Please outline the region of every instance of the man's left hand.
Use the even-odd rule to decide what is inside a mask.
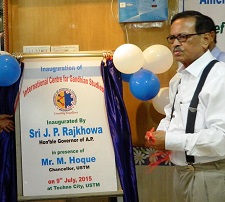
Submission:
[[[165,131],[157,130],[159,131],[152,132],[154,139],[155,141],[151,144],[153,145],[155,149],[160,150],[165,150],[165,136],[166,132]]]

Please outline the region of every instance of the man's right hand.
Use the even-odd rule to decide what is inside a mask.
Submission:
[[[12,120],[13,115],[4,114],[0,114],[0,131],[1,133],[3,129],[4,130],[7,132],[10,132],[15,130],[15,125],[13,121]]]

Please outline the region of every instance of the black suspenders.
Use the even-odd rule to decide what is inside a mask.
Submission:
[[[199,101],[198,96],[204,84],[208,74],[216,62],[219,62],[216,60],[212,60],[205,68],[201,76],[198,84],[191,101],[189,106],[188,111],[187,121],[186,128],[185,132],[188,133],[194,133],[195,121],[196,120],[197,108]],[[188,164],[193,164],[195,161],[194,156],[187,155],[185,151],[186,156],[186,160]],[[173,104],[171,114],[171,119],[173,114],[174,108],[174,102]],[[174,101],[175,103],[175,98]]]

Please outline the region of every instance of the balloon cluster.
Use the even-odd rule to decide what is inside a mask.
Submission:
[[[145,101],[153,99],[153,105],[159,113],[164,113],[163,108],[168,102],[168,94],[167,88],[160,89],[160,82],[156,74],[160,74],[165,72],[172,66],[173,60],[173,56],[170,50],[165,46],[159,44],[150,46],[142,52],[140,48],[132,44],[123,44],[116,49],[114,53],[113,60],[115,66],[121,73],[122,78],[124,82],[129,82],[130,92],[138,99]]]
[[[0,86],[9,86],[13,84],[19,79],[21,72],[21,68],[19,62],[12,56],[7,52],[3,51],[0,51]]]

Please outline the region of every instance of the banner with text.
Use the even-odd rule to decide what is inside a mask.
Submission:
[[[225,5],[225,1],[211,0],[180,0],[180,10],[195,10],[200,12],[212,18],[214,21],[216,25],[217,33],[217,46],[223,51],[225,51],[225,15],[224,11]]]
[[[117,184],[115,160],[114,153],[105,106],[104,95],[104,87],[101,75],[100,64],[102,58],[86,58],[28,59],[24,61],[25,65],[20,95],[21,146],[22,150],[22,164],[23,196],[54,195],[117,191]]]

